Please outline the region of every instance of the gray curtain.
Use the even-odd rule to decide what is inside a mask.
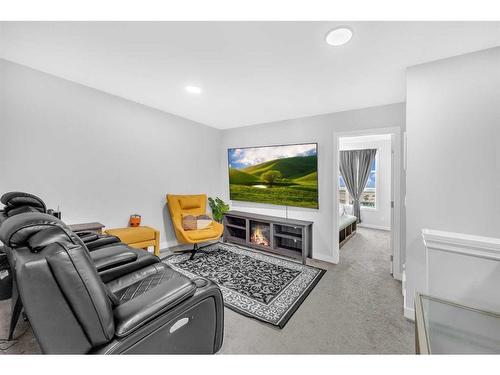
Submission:
[[[361,224],[360,203],[360,199],[364,190],[370,174],[370,166],[376,154],[376,149],[364,149],[362,150],[352,150],[340,151],[340,158],[339,163],[340,167],[340,171],[344,180],[346,187],[353,200],[353,213],[357,218],[357,222]]]

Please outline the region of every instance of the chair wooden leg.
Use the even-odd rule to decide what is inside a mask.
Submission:
[[[155,256],[160,256],[160,233],[159,231],[155,231],[154,251],[154,253]]]

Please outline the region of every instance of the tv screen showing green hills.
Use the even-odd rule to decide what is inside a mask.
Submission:
[[[318,208],[317,145],[318,144],[308,144],[256,147],[248,148],[234,148],[228,150],[230,193],[230,200],[246,201],[288,206],[294,206],[310,208]]]

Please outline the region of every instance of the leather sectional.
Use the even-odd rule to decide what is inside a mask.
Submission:
[[[39,344],[44,353],[95,353],[105,354],[126,353],[144,354],[193,353],[215,353],[221,348],[223,337],[223,302],[220,290],[214,283],[205,279],[190,279],[160,262],[158,258],[144,251],[130,248],[115,239],[87,234],[75,234],[60,220],[37,209],[20,210],[13,215],[4,214],[0,229],[0,237],[14,273],[16,289]]]

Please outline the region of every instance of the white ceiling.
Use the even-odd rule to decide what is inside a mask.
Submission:
[[[500,22],[330,22],[0,22],[0,57],[143,104],[218,128],[228,128],[405,101],[405,68],[412,65],[500,45]],[[324,35],[337,25],[349,25],[354,31],[352,42],[340,47],[331,47],[324,42]],[[187,85],[195,85],[203,87],[202,95],[189,94],[183,89]]]

